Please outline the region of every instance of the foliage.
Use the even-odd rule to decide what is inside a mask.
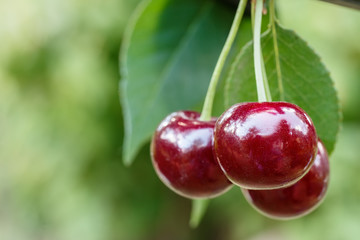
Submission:
[[[262,46],[264,59],[273,102],[274,101],[287,101],[298,105],[308,113],[314,122],[318,135],[325,145],[330,154],[333,150],[339,128],[339,108],[336,94],[332,80],[329,73],[313,50],[297,35],[293,31],[287,30],[276,24],[276,38],[270,28],[265,32],[262,38]],[[255,78],[255,72],[248,69],[254,69],[253,52],[253,48],[252,41],[242,49],[234,63],[228,78],[225,93],[225,100],[227,107],[239,102],[253,101],[257,101]],[[278,45],[278,51],[274,51],[274,40]],[[277,72],[276,59],[278,57],[280,65]]]
[[[122,89],[122,100],[124,109],[126,129],[124,147],[123,159],[126,164],[130,163],[141,146],[148,141],[154,130],[161,120],[171,112],[183,109],[195,109],[202,104],[211,74],[232,22],[232,12],[221,4],[205,0],[200,1],[186,0],[158,0],[150,2],[143,10],[139,10],[135,15],[136,22],[131,24],[123,46],[122,65],[123,72]],[[140,7],[143,8],[144,3],[149,3],[145,1]]]

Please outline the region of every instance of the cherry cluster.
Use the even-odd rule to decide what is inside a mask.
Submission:
[[[218,119],[213,118],[209,121],[202,121],[199,113],[191,111],[181,111],[170,114],[159,125],[152,139],[151,146],[151,153],[153,165],[162,182],[178,194],[190,198],[211,198],[222,194],[234,185],[241,187],[243,193],[250,204],[256,209],[265,215],[274,218],[285,219],[298,217],[308,213],[318,206],[324,197],[328,186],[329,170],[328,155],[322,143],[318,138],[312,121],[305,111],[293,104],[285,102],[253,102],[236,104],[223,113]]]

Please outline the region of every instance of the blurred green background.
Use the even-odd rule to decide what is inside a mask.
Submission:
[[[226,194],[212,201],[204,220],[196,231],[189,229],[188,222],[191,205],[189,201],[171,192],[157,178],[150,163],[148,146],[144,147],[134,164],[129,168],[123,167],[121,159],[121,149],[123,132],[122,115],[118,93],[119,72],[118,67],[118,54],[124,29],[138,0],[31,0],[1,0],[0,5],[0,234],[0,240],[156,240],[211,239],[232,240],[247,239],[251,240],[274,239],[360,239],[360,133],[360,12],[316,1],[278,0],[279,17],[283,25],[295,29],[320,55],[330,71],[338,91],[343,111],[343,122],[335,151],[331,157],[331,182],[326,200],[314,213],[300,219],[288,221],[270,220],[260,215],[247,204],[238,189],[234,188]]]

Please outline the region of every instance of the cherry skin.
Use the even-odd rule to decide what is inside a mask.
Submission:
[[[326,150],[322,143],[319,141],[318,146],[318,150],[315,161],[310,170],[304,177],[292,186],[284,188],[271,190],[250,190],[242,189],[245,196],[249,203],[256,209],[263,214],[271,218],[284,219],[296,218],[309,213],[317,207],[321,203],[325,196],[327,190],[329,177],[329,162]]]
[[[222,114],[219,118],[216,123],[214,134],[214,151],[221,168],[229,179],[235,184],[241,187],[249,189],[275,189],[291,185],[303,177],[310,168],[315,158],[317,147],[317,135],[313,124],[309,116],[300,108],[293,104],[285,102],[264,102],[260,103],[254,102],[252,103],[243,103],[234,105]]]
[[[152,139],[151,148],[151,154],[153,166],[162,182],[178,194],[190,198],[209,198],[214,197],[228,190],[232,185],[221,170],[217,162],[214,157],[212,149],[213,134],[216,118],[209,121],[200,121],[200,113],[189,111],[180,111],[171,114],[164,119],[158,127]]]

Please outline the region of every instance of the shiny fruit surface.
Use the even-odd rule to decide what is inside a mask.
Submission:
[[[213,134],[215,123],[215,119],[208,121],[199,121],[200,113],[189,111],[180,111],[171,114],[161,122],[154,134],[151,145],[151,153],[153,165],[158,175],[164,184],[177,193],[188,198],[205,198],[214,197],[224,192],[232,185],[221,170],[213,155],[212,148]]]
[[[310,170],[304,177],[292,186],[280,189],[268,190],[249,190],[243,189],[243,192],[249,203],[255,207],[258,211],[271,218],[286,219],[299,217],[308,213],[315,209],[320,204],[324,198],[327,190],[329,178],[329,166],[328,155],[323,145],[319,140],[317,155],[315,161]]]
[[[234,105],[222,114],[219,118],[216,123],[214,135],[214,152],[219,163],[226,176],[235,184],[241,187],[249,189],[275,189],[291,185],[303,177],[310,168],[315,158],[317,147],[317,137],[315,128],[309,116],[300,108],[293,104],[285,102],[248,102]]]

